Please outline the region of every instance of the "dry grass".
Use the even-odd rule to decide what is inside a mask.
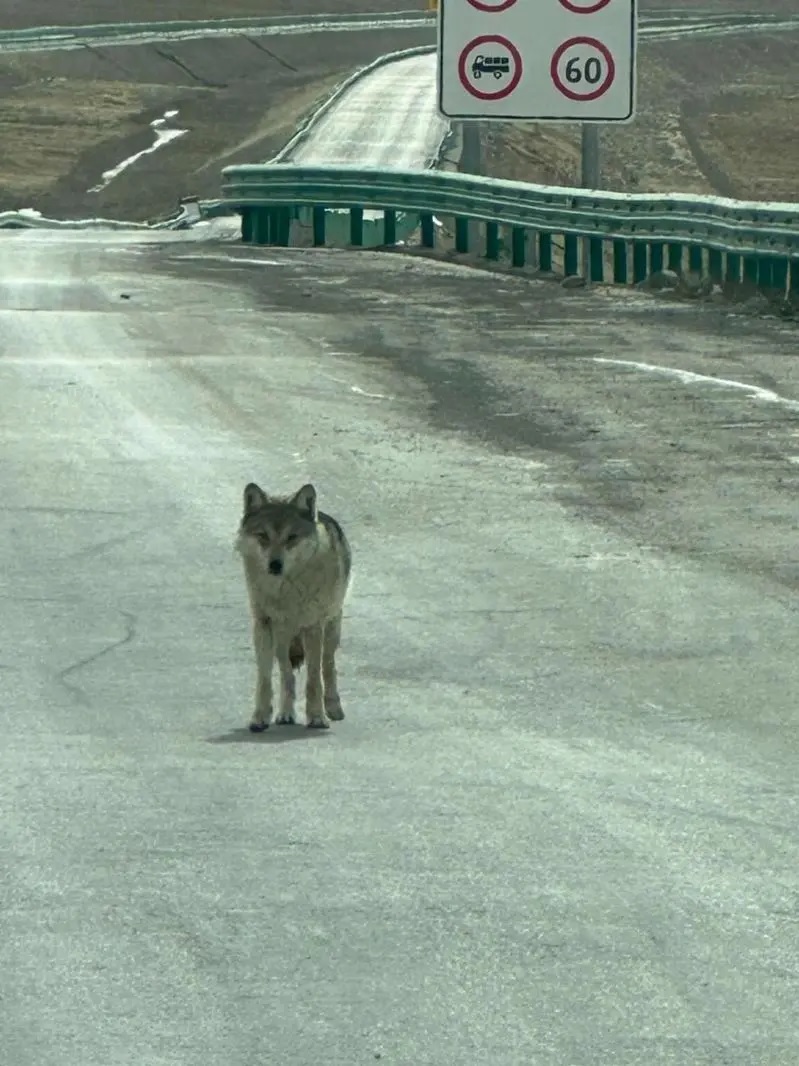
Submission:
[[[794,134],[799,127],[799,93],[787,97],[737,93],[726,95],[711,103],[707,112],[684,123],[686,131],[690,130],[693,141],[727,179],[727,191],[732,195],[747,198],[769,200],[795,200],[799,194],[799,138]]]
[[[677,192],[726,195],[740,198],[796,200],[799,168],[799,98],[796,91],[795,57],[799,42],[799,33],[777,36],[759,35],[648,44],[640,51],[638,107],[635,120],[631,124],[604,127],[601,134],[604,187],[631,192]],[[491,175],[535,182],[571,185],[579,182],[579,130],[576,126],[491,124],[484,139],[487,170]]]
[[[217,40],[173,42],[168,46],[132,45],[0,57],[0,134],[4,148],[0,165],[0,210],[30,205],[56,217],[78,217],[98,213],[121,218],[145,219],[172,209],[178,195],[218,196],[222,165],[269,158],[285,144],[310,112],[354,69],[391,50],[425,43],[434,38],[431,29],[289,36],[267,48],[242,34]],[[105,171],[153,143],[149,121],[172,109],[179,111],[178,123],[188,134],[142,159],[99,192],[90,192]]]
[[[90,82],[54,79],[50,82],[22,86],[6,94],[0,106],[0,138],[5,148],[0,160],[0,185],[8,196],[25,199],[47,189],[70,172],[81,155],[111,137],[123,138],[144,130],[139,117],[143,111],[169,99],[169,90],[114,82]],[[69,137],[64,136],[65,125],[69,131]]]
[[[210,155],[193,173],[200,174],[210,169],[216,173],[233,159],[241,160],[242,154],[254,153],[257,158],[261,158],[260,146],[265,142],[288,143],[309,116],[319,108],[345,78],[347,72],[338,72],[327,77],[314,80],[311,84],[294,89],[286,89],[281,93],[279,109],[270,109],[260,123],[243,139],[234,145],[226,146],[223,152]]]

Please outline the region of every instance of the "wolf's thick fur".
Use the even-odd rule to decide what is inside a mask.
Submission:
[[[238,531],[237,547],[243,559],[245,577],[253,618],[253,638],[257,669],[255,708],[249,727],[255,733],[268,728],[273,716],[272,669],[276,658],[281,676],[281,698],[277,724],[289,724],[295,721],[295,683],[293,671],[307,663],[306,714],[308,728],[329,728],[330,720],[344,719],[337,683],[335,654],[340,642],[343,604],[349,587],[352,553],[342,528],[334,518],[316,509],[316,490],[308,483],[291,497],[269,497],[257,484],[249,483],[244,490],[244,511]]]

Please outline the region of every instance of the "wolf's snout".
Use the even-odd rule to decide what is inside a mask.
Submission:
[[[281,559],[272,559],[269,563],[268,569],[271,574],[278,575],[282,573],[283,567],[283,563]]]

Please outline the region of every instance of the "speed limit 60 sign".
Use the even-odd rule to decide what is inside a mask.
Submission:
[[[505,120],[626,122],[634,117],[635,103],[636,0],[439,0],[438,68],[440,112],[450,119],[492,118]]]

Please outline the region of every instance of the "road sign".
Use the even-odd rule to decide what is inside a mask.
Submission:
[[[636,0],[439,0],[438,71],[438,104],[443,116],[454,119],[481,119],[542,121],[625,122],[633,118],[635,99]]]
[[[518,0],[466,0],[472,7],[478,10],[494,13],[503,11],[514,5]]]
[[[615,81],[615,61],[609,49],[594,37],[575,37],[563,42],[556,50],[552,58],[550,70],[552,81],[558,91],[570,100],[589,101],[597,99],[609,91]]]
[[[523,72],[522,59],[516,47],[504,37],[499,35],[483,35],[467,43],[460,54],[458,64],[458,74],[461,85],[470,95],[479,100],[500,100],[509,96],[519,83]]]
[[[612,0],[559,0],[562,6],[573,13],[580,14],[591,14],[597,12],[609,4]]]

